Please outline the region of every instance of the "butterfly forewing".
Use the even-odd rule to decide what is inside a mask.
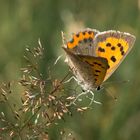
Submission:
[[[92,29],[88,28],[84,30],[75,34],[73,34],[72,39],[66,43],[68,49],[70,49],[73,53],[78,54],[88,55],[92,55],[93,51],[92,52],[94,43],[93,41],[95,37],[96,34],[100,32],[94,29]]]
[[[108,62],[109,67],[107,71],[106,75],[104,79],[104,81],[109,78],[112,73],[114,72],[125,57],[131,49],[135,41],[135,36],[128,34],[130,33],[125,33],[117,31],[114,31],[110,30],[110,31],[99,33],[95,38],[95,49],[94,47],[95,54],[96,56],[106,58]]]

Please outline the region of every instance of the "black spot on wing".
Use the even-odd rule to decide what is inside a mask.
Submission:
[[[92,34],[92,31],[88,31],[88,34]]]
[[[117,46],[120,47],[121,47],[121,43],[118,43]]]
[[[115,50],[116,49],[113,45],[111,48],[111,50]]]
[[[102,71],[99,70],[95,70],[95,72],[100,73]]]
[[[99,46],[98,51],[103,52],[105,52],[105,49],[100,47]]]
[[[83,33],[84,36],[86,33],[86,31],[81,33]]]
[[[120,49],[121,53],[123,50],[123,46],[121,46]]]
[[[99,66],[104,69],[106,68],[101,64],[96,62],[94,62],[94,63],[94,64]]]
[[[121,55],[124,55],[126,53],[123,51],[122,50]]]
[[[111,43],[106,43],[107,48],[108,47],[111,47]]]
[[[86,44],[87,43],[87,39],[86,38],[83,40]]]
[[[90,42],[94,41],[93,40],[90,36],[88,40],[90,41],[88,42]]]
[[[87,61],[84,61],[91,66],[94,66],[94,64],[92,64]]]
[[[78,43],[81,44],[82,42],[80,39]]]
[[[113,56],[110,58],[112,62],[116,62],[116,60],[115,56]]]
[[[74,41],[73,37],[70,41],[70,43],[73,43]]]
[[[77,46],[77,45],[73,47],[75,48],[79,47]]]
[[[108,65],[107,68],[108,69],[111,67]]]
[[[76,34],[76,37],[79,37],[79,34]]]
[[[123,46],[120,47],[121,55],[124,55],[125,54]]]
[[[93,63],[96,65],[101,66],[101,64],[96,62]]]

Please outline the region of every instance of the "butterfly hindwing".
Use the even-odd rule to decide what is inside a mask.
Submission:
[[[91,56],[79,55],[78,55],[82,61],[88,64],[91,68],[92,69],[95,82],[96,87],[100,86],[103,81],[107,71],[108,67],[108,63],[106,59],[104,58]]]
[[[107,71],[106,75],[104,79],[104,81],[109,78],[112,73],[114,72],[125,57],[131,49],[135,41],[135,36],[128,34],[130,33],[125,33],[117,31],[114,31],[110,30],[110,31],[99,33],[95,38],[95,46],[94,50],[95,52],[95,56],[106,58],[108,62],[109,67]]]

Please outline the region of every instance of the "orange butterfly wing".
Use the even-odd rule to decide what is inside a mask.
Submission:
[[[72,39],[66,43],[66,48],[70,49],[74,54],[78,54],[89,55],[93,55],[94,41],[95,35],[100,32],[94,29],[92,29],[88,28],[84,30],[75,34],[73,34]]]
[[[108,79],[112,73],[116,70],[119,65],[123,60],[129,52],[131,49],[135,41],[135,36],[132,35],[128,33],[118,32],[120,31],[114,31],[110,30],[110,31],[99,33],[95,38],[95,54],[96,56],[106,58],[108,62],[109,67],[107,71],[106,75],[104,79],[104,81]]]
[[[85,62],[90,65],[91,68],[93,72],[95,83],[96,87],[100,86],[102,83],[105,77],[108,67],[108,63],[106,59],[104,58],[91,56],[79,55],[78,55],[81,59],[84,63]]]

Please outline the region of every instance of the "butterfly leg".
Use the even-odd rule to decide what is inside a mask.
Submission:
[[[91,100],[88,106],[91,106],[93,102],[97,104],[100,104],[101,106],[102,103],[95,100],[94,99],[94,93],[92,91],[88,91],[91,93],[92,97],[92,98],[89,99]]]
[[[67,83],[74,79],[76,81],[77,83],[77,81],[76,77],[72,76],[71,78],[64,82],[65,83]]]
[[[80,101],[79,97],[88,93],[88,91],[85,91],[81,93],[75,97],[74,102],[73,100],[71,104],[74,104],[75,106],[75,103],[78,99]]]
[[[75,103],[79,98],[80,96],[85,95],[88,93],[91,93],[92,97],[93,98],[89,98],[90,100],[90,102],[88,106],[89,108],[92,104],[93,103],[100,104],[101,106],[102,103],[98,101],[94,100],[94,93],[92,91],[86,90],[88,91],[85,91],[81,93],[76,97],[72,103],[72,104],[76,104]]]

